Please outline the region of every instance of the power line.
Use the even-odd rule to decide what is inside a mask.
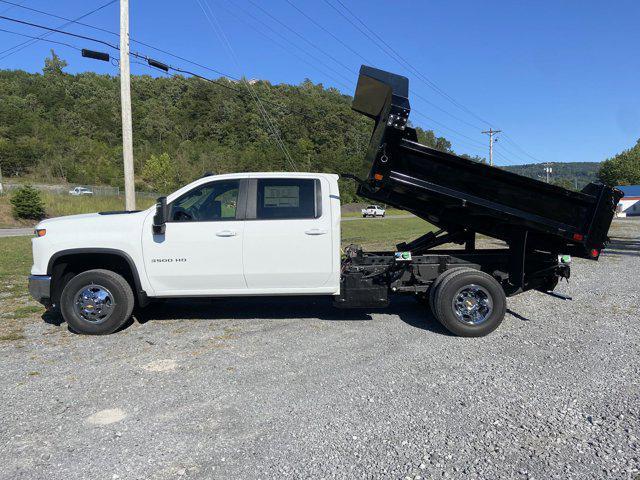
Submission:
[[[18,23],[27,23],[31,26],[53,32],[77,38],[85,39],[94,42],[101,43],[115,50],[119,51],[119,46],[101,40],[93,37],[86,36],[64,31],[43,25],[3,16],[1,18]],[[216,86],[238,93],[242,93],[242,90],[231,86],[220,83],[220,79],[215,80],[208,78],[186,69],[166,64],[167,68],[179,73],[186,74],[211,83]],[[6,31],[9,33],[14,33],[26,37],[63,45],[68,46],[77,50],[81,50],[80,48],[73,45],[38,37],[34,37],[21,33]],[[141,54],[137,52],[130,52],[131,56],[148,62],[151,58],[146,55]],[[262,102],[272,105],[279,108],[284,108],[280,104],[263,99]],[[299,112],[292,112],[300,115],[306,118],[310,118],[306,114]]]
[[[354,22],[340,10],[328,0],[324,0],[324,2],[389,56],[396,61],[407,68],[430,87],[446,98],[452,103],[484,123],[491,125],[489,121],[482,118],[467,107],[449,95],[425,75],[423,74],[390,45],[363,21],[340,0],[336,0],[344,9],[347,12],[361,24],[364,29]],[[458,117],[443,109],[429,101],[415,92],[411,91],[411,93],[426,102],[450,116],[476,129],[480,129],[480,127]],[[530,154],[516,143],[505,135],[502,136],[512,144],[529,157],[537,161],[541,161]]]
[[[487,121],[453,98],[443,90],[434,82],[416,68],[390,45],[377,33],[372,29],[344,4],[342,0],[336,0],[342,7],[346,11],[351,15],[368,31],[374,36],[394,54],[397,58],[426,83],[435,91],[447,99],[459,108],[465,111],[477,119],[489,125],[492,123]]]
[[[119,33],[100,27],[75,20],[70,19],[65,17],[41,10],[36,9],[13,3],[7,0],[0,0],[0,2],[8,4],[44,15],[63,20],[82,26],[106,33],[114,36],[119,37]],[[228,78],[235,80],[239,80],[238,78],[210,67],[188,59],[173,53],[154,46],[134,38],[130,38],[131,42],[138,44],[173,57],[183,61]]]
[[[349,45],[329,30],[323,26],[310,16],[303,11],[294,3],[290,0],[284,0],[290,5],[308,20],[333,38],[344,47],[363,60],[367,64],[371,65],[373,63],[366,58],[360,53],[355,50]]]
[[[0,3],[11,5],[8,9],[16,7],[26,10],[44,15],[74,23],[75,24],[83,26],[114,35],[119,37],[119,34],[115,32],[99,27],[90,25],[79,21],[70,19],[62,16],[41,10],[26,6],[19,3],[12,2],[7,0],[0,0]]]
[[[282,139],[277,126],[271,119],[260,99],[254,91],[252,85],[243,78],[244,84],[248,91],[252,96],[260,113],[263,117],[267,126],[272,132],[274,141],[284,154],[285,158],[290,164],[294,171],[297,169],[285,143]],[[238,67],[240,67],[239,61],[232,46],[209,4],[204,0],[204,4],[208,7],[210,15],[207,12],[200,0],[196,0],[208,22],[216,34],[227,48],[230,55]]]
[[[305,55],[314,60],[318,64],[334,73],[330,75],[325,71],[289,49],[260,30],[256,30],[266,38],[277,45],[288,53],[321,72],[338,84],[351,90],[353,81],[329,65],[320,58],[299,46],[289,39],[276,29],[272,27],[262,20],[240,6],[234,3],[229,3],[234,7],[240,11],[244,16],[248,17],[271,32],[276,35],[288,44],[299,50]],[[240,21],[246,24],[251,28],[255,28],[244,19],[223,6],[219,4],[223,9]],[[336,78],[332,75],[336,75],[345,80],[348,84],[343,81]]]
[[[0,14],[3,14],[7,12],[13,8],[15,7],[13,6],[18,6],[22,3],[23,3],[27,0],[22,0],[22,2],[20,2],[20,4],[16,4],[7,8],[6,8],[0,12]]]
[[[42,38],[22,33],[4,29],[0,28],[0,32],[3,32],[27,38],[34,39],[41,41],[44,41],[49,43],[63,45],[81,52],[82,49],[74,45],[59,41]]]
[[[511,144],[526,155],[527,156],[537,162],[543,163],[541,162],[543,161],[530,154],[517,144],[516,142],[506,135],[502,136]]]
[[[0,52],[0,60],[1,60],[22,50],[27,47],[36,43],[43,38],[51,35],[51,33],[42,34],[41,38],[27,41],[4,50]],[[58,28],[61,29],[84,18],[93,14],[99,11],[116,2],[118,0],[110,0],[110,1],[90,11],[85,14],[78,17],[76,19],[70,20],[66,23],[59,26]],[[2,17],[10,20],[12,20],[7,17]]]
[[[304,37],[294,30],[288,27],[277,18],[265,11],[251,0],[247,0],[253,5],[262,11],[273,20],[282,25],[304,40],[317,50],[327,55],[331,58],[335,60],[332,56],[327,54],[324,50],[312,42],[307,41]],[[416,109],[412,110],[417,114],[442,127],[455,133],[459,136],[463,137],[476,144],[474,148],[478,149],[481,144],[479,141],[475,140],[468,136],[429,117],[421,113]],[[253,19],[280,36],[290,43],[292,43],[279,33],[249,12],[236,5],[233,5],[247,16]],[[331,35],[334,38],[338,38],[330,32],[316,21],[312,19],[288,0],[287,0],[295,9],[324,31]],[[447,114],[457,118],[445,110],[434,104],[416,92],[410,92],[418,98],[422,100]],[[360,57],[366,62],[371,63],[360,54],[351,48],[351,51]],[[356,73],[340,62],[336,62],[353,73]],[[264,35],[269,39],[283,48],[280,44],[268,36]],[[459,120],[472,126],[474,126],[468,122],[466,122],[462,119]],[[307,51],[306,55],[310,55]],[[342,42],[339,43],[346,45]],[[240,20],[244,22],[241,18]]]
[[[26,25],[47,30],[54,33],[58,33],[94,42],[99,43],[114,49],[119,50],[119,47],[115,45],[105,41],[91,37],[64,31],[60,29],[56,28],[49,27],[34,23],[8,17],[0,14],[0,19],[8,20],[9,21]]]
[[[0,18],[35,27],[42,28],[54,33],[59,33],[103,44],[118,51],[118,47],[110,43],[91,37],[64,31],[59,28],[56,29],[31,22],[14,19],[4,16],[0,16]],[[171,66],[167,66],[177,72],[189,75],[206,81],[223,88],[240,93],[241,90],[228,86],[185,69]],[[149,48],[160,51],[172,56],[222,75],[229,78],[235,78],[232,76],[224,73],[207,66],[197,63],[175,54],[163,50],[140,41],[135,42],[149,46]],[[428,120],[476,144],[480,143],[466,135],[439,122],[434,119],[414,110],[415,113],[422,116]],[[76,23],[115,35],[118,34],[85,23],[69,20],[70,23]],[[131,55],[144,60],[150,61],[148,56],[132,52]],[[58,18],[65,18],[51,13],[39,10],[36,12]],[[52,43],[58,43],[75,49],[79,48],[72,45],[54,41],[46,40]],[[36,40],[43,40],[45,36],[37,37],[21,34],[26,37]],[[266,103],[280,107],[282,106],[266,100],[262,100]],[[301,112],[294,112],[308,119],[308,116]],[[428,102],[429,101],[418,95],[418,97]],[[5,3],[13,4],[4,0],[0,0]],[[6,31],[9,33],[18,33]]]
[[[354,69],[346,65],[329,53],[328,53],[323,49],[292,28],[291,27],[274,16],[252,0],[246,0],[251,4],[262,12],[267,16],[298,37],[302,40],[309,45],[322,53],[333,61],[338,64],[351,73],[357,73]]]
[[[120,50],[119,46],[96,38],[65,31],[35,23],[29,22],[0,15],[0,19],[11,21],[17,23],[23,24],[53,32],[102,44],[115,50]],[[198,74],[178,67],[168,66],[168,68],[178,72],[183,73],[208,81],[224,88],[238,92],[241,92],[241,90],[219,83],[215,80],[209,79]],[[134,52],[130,52],[131,56],[148,61],[151,57]],[[52,41],[39,37],[34,37],[39,40]],[[63,42],[54,42],[58,44]],[[27,36],[29,35],[19,34],[22,35]]]

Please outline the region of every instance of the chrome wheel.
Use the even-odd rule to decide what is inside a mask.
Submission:
[[[83,286],[75,295],[73,305],[76,313],[85,320],[98,324],[104,322],[109,319],[113,312],[115,307],[115,299],[108,289],[100,285],[95,285]]]
[[[458,320],[463,323],[469,325],[478,325],[483,323],[488,320],[493,311],[493,303],[491,295],[486,289],[478,285],[472,284],[460,288],[453,297],[452,304],[453,310]]]

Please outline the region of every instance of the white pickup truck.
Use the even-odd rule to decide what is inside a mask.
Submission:
[[[37,225],[33,246],[34,261],[29,282],[32,295],[44,304],[58,306],[64,318],[75,331],[90,334],[106,334],[115,331],[130,317],[135,303],[145,305],[151,298],[174,297],[207,297],[241,295],[336,295],[340,293],[340,207],[337,174],[243,173],[204,177],[182,188],[160,201],[159,206],[137,212],[109,212],[79,215],[44,220]]]
[[[385,209],[378,205],[370,205],[365,208],[361,210],[361,211],[363,218],[370,217],[384,217],[386,212]]]
[[[93,195],[93,191],[85,187],[81,187],[79,186],[74,188],[69,191],[69,195],[74,196],[91,196]]]

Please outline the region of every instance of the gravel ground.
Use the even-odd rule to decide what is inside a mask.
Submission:
[[[324,299],[258,299],[204,302],[167,302],[148,310],[132,326],[108,338],[70,335],[65,326],[32,320],[25,327],[25,339],[0,343],[0,479],[251,478],[447,478],[564,479],[639,478],[640,394],[639,315],[640,221],[617,222],[614,244],[599,262],[575,261],[572,281],[559,289],[574,296],[572,303],[532,292],[508,300],[511,313],[497,332],[482,339],[463,339],[450,336],[410,298],[397,299],[389,310],[371,313],[335,310]]]

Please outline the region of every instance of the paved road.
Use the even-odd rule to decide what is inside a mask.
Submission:
[[[448,335],[421,305],[409,298],[397,298],[388,310],[334,310],[327,300],[311,298],[274,299],[269,298],[175,301],[158,304],[139,313],[135,324],[109,337],[74,336],[54,317],[21,318],[22,333],[0,339],[0,479],[233,479],[376,478],[403,479],[637,479],[640,454],[640,332],[637,307],[640,260],[640,223],[620,222],[600,262],[576,260],[570,284],[563,282],[560,290],[574,296],[573,302],[558,300],[533,291],[509,299],[510,314],[498,330],[484,339],[463,339]]]
[[[21,236],[33,235],[34,230],[32,226],[31,228],[18,228],[0,229],[0,237],[4,237]]]

